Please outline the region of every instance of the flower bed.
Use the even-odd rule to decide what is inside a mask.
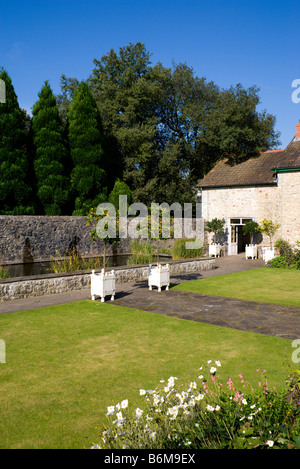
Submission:
[[[177,378],[171,376],[167,382],[161,381],[161,385],[153,390],[140,389],[140,395],[145,397],[145,407],[129,411],[128,399],[107,408],[109,423],[103,430],[101,441],[91,449],[200,449],[204,448],[219,449],[289,448],[300,448],[300,371],[296,370],[287,382],[286,390],[280,392],[275,389],[269,389],[265,370],[257,370],[260,374],[257,389],[246,382],[243,376],[239,374],[240,382],[235,384],[229,377],[225,383],[219,380],[220,362],[209,360],[205,367],[199,368],[197,375],[190,383],[188,387],[178,386]]]

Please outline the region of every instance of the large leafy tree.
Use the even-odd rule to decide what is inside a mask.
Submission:
[[[3,68],[0,72],[0,78],[5,84],[5,101],[0,103],[0,214],[34,214],[33,193],[29,180],[29,154],[27,147],[26,120],[26,113],[20,109],[17,98],[11,79],[6,71]]]
[[[192,196],[192,189],[198,179],[208,172],[220,158],[229,158],[233,164],[247,158],[258,155],[260,151],[272,148],[277,142],[278,135],[274,131],[275,118],[265,112],[258,113],[257,108],[259,102],[258,89],[254,87],[245,90],[240,84],[223,91],[213,82],[208,82],[204,77],[199,78],[188,64],[174,64],[172,68],[166,68],[160,63],[152,66],[150,53],[143,44],[138,42],[119,49],[118,53],[112,49],[99,60],[94,58],[94,69],[86,82],[92,91],[101,114],[105,135],[113,139],[114,145],[108,144],[111,153],[108,159],[114,171],[108,170],[111,175],[110,183],[118,177],[126,182],[132,191],[134,201],[139,201],[149,204],[153,201],[162,202],[189,202]],[[62,77],[62,94],[60,98],[62,110],[66,108],[70,97],[77,85],[76,80]]]
[[[106,199],[106,176],[103,166],[103,150],[102,146],[103,134],[101,119],[99,111],[87,83],[81,82],[77,88],[71,105],[67,114],[69,143],[70,150],[73,166],[71,173],[71,189],[75,199],[75,206],[74,215],[87,215],[92,207],[95,207]]]
[[[34,165],[37,187],[37,194],[40,201],[42,213],[46,215],[60,215],[66,213],[69,196],[68,184],[69,160],[66,139],[65,141],[64,130],[59,114],[55,96],[54,97],[53,93],[47,80],[39,93],[39,99],[35,104],[33,108],[32,127],[33,139],[35,150],[35,156]]]

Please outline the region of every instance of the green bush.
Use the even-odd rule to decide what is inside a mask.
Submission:
[[[155,255],[155,251],[153,246],[150,242],[146,241],[132,240],[131,243],[131,253],[130,257],[127,262],[130,265],[143,264],[152,263]]]
[[[293,269],[300,270],[300,250],[296,249],[293,250],[291,246],[287,241],[280,239],[275,243],[275,247],[279,249],[279,255],[267,262],[266,266],[272,268],[289,268]]]
[[[289,266],[289,265],[285,257],[280,255],[281,256],[277,256],[267,262],[266,267],[273,268],[288,268]]]
[[[218,373],[221,362],[208,360],[205,368],[199,368],[197,375],[188,386],[178,386],[176,377],[171,376],[167,382],[161,381],[161,385],[153,390],[140,390],[140,395],[144,396],[145,402],[143,409],[137,408],[132,412],[128,409],[128,399],[107,408],[109,424],[102,429],[102,441],[92,449],[210,449],[300,448],[300,408],[299,404],[300,388],[299,369],[292,373],[287,382],[286,388],[282,391],[268,388],[265,370],[257,370],[260,374],[257,388],[245,382],[244,376],[239,375],[240,382],[236,383],[229,377],[226,382],[220,382]]]
[[[8,268],[4,266],[0,266],[0,278],[2,279],[9,278],[9,275]]]
[[[191,239],[176,239],[172,250],[172,258],[175,260],[191,258],[196,258],[201,257],[203,253],[203,249],[202,247],[197,249],[187,249],[186,247],[186,243],[195,241],[195,238]]]

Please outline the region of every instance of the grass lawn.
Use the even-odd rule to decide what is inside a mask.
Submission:
[[[279,269],[263,268],[245,271],[208,278],[184,282],[173,287],[174,289],[194,292],[218,296],[235,298],[239,299],[300,307],[300,270]]]
[[[168,379],[171,375],[183,380],[185,385],[197,376],[197,369],[209,359],[222,361],[221,375],[226,381],[229,375],[234,379],[242,372],[247,380],[256,386],[259,379],[256,368],[266,368],[270,386],[284,387],[288,372],[288,366],[293,367],[291,341],[283,339],[204,324],[118,306],[109,303],[93,302],[88,300],[79,302],[15,313],[0,315],[0,337],[6,343],[6,363],[0,363],[0,448],[63,448],[67,449],[86,448],[99,441],[100,426],[105,420],[106,407],[128,398],[130,406],[142,404],[139,388],[152,389],[158,385],[161,378]]]

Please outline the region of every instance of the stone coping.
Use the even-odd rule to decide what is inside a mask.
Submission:
[[[8,284],[25,281],[30,281],[46,279],[68,277],[80,276],[90,274],[92,270],[95,270],[96,273],[101,271],[103,269],[91,269],[76,271],[53,273],[39,275],[29,276],[12,277],[10,278],[0,279],[0,284]],[[215,260],[215,257],[202,257],[200,258],[193,258],[176,260],[170,259],[166,259],[166,261],[162,261],[159,263],[163,265],[167,264],[171,265],[178,264],[193,262],[198,261],[202,261]],[[117,271],[124,270],[128,270],[148,267],[150,263],[145,264],[141,264],[118,266],[106,267],[105,271],[109,271],[113,270],[117,272]],[[157,262],[152,262],[151,265],[157,264]]]

